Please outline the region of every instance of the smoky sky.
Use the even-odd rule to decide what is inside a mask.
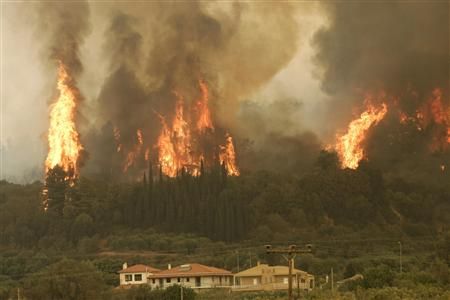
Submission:
[[[388,104],[411,115],[423,104],[434,88],[441,87],[444,93],[443,101],[448,105],[449,63],[449,8],[446,2],[397,2],[255,3],[251,2],[127,3],[74,2],[34,4],[5,4],[4,49],[2,69],[8,73],[8,80],[4,79],[4,132],[1,143],[4,166],[2,176],[17,181],[27,181],[41,177],[46,148],[45,134],[47,129],[49,104],[55,97],[55,82],[57,59],[62,60],[70,67],[82,99],[77,122],[87,154],[84,170],[88,173],[111,172],[120,167],[113,132],[115,127],[120,128],[123,145],[131,149],[136,142],[136,130],[142,127],[144,142],[156,156],[154,147],[161,125],[158,113],[170,120],[173,116],[176,100],[174,90],[183,95],[188,116],[189,106],[200,97],[199,78],[208,83],[211,109],[214,124],[220,134],[229,132],[235,140],[239,163],[244,169],[303,170],[308,168],[322,146],[333,142],[336,132],[344,130],[348,123],[363,106],[363,93],[383,91],[392,97]],[[406,149],[414,145],[416,156],[423,158],[430,155],[425,144],[431,139],[433,129],[417,135],[413,126],[401,127],[392,110],[367,142],[372,160],[382,167],[397,165],[400,175],[409,165],[400,159]],[[436,163],[447,160],[445,153],[433,153]]]
[[[367,92],[377,92],[382,90],[392,95],[403,95],[400,100],[405,109],[413,110],[410,99],[404,95],[406,91],[413,90],[421,95],[423,100],[436,86],[448,90],[449,78],[449,5],[444,1],[419,1],[363,2],[349,1],[351,2],[328,3],[324,4],[330,19],[330,26],[319,31],[313,41],[317,51],[315,59],[322,73],[322,89],[333,97],[328,106],[329,114],[333,116],[332,121],[337,122],[347,121],[352,112],[350,108],[363,101],[362,93]]]
[[[449,62],[449,3],[442,1],[428,1],[352,2],[327,3],[323,5],[328,13],[330,24],[317,32],[313,40],[316,51],[315,60],[320,71],[322,89],[330,95],[327,105],[327,113],[331,125],[340,128],[365,107],[364,96],[367,92],[376,95],[384,94],[375,105],[382,101],[388,105],[389,112],[383,121],[370,132],[366,140],[366,152],[370,161],[376,166],[393,174],[416,179],[435,178],[437,173],[442,173],[441,166],[448,166],[450,162],[446,140],[447,128],[436,123],[418,127],[416,121],[399,122],[399,113],[415,118],[419,110],[429,110],[429,100],[435,88],[440,88],[443,93],[442,101],[444,108],[448,106]],[[444,146],[437,150],[430,147],[439,135],[444,141]]]
[[[106,133],[109,138],[99,138],[107,131],[116,128],[120,133],[121,149],[132,149],[136,143],[136,131],[141,130],[143,134],[143,147],[149,149],[153,158],[158,155],[154,146],[161,128],[161,117],[168,123],[173,118],[177,101],[182,97],[185,118],[190,125],[191,132],[199,147],[214,148],[214,144],[223,143],[225,134],[229,131],[237,140],[243,135],[237,124],[236,117],[241,100],[258,89],[288,64],[297,51],[298,24],[295,18],[296,7],[289,4],[274,7],[268,4],[231,3],[225,7],[211,7],[208,3],[192,2],[172,4],[154,4],[134,10],[117,11],[108,16],[109,21],[104,36],[107,42],[103,48],[104,57],[110,60],[108,74],[102,85],[97,101],[96,113],[100,129],[87,134],[91,161],[91,165],[101,165],[97,170],[107,170],[118,155],[113,153],[112,133]],[[207,82],[209,103],[215,130],[206,138],[195,135],[195,104],[201,96],[199,81]],[[283,40],[284,47],[268,47],[266,46]],[[112,155],[112,159],[105,159],[105,153]],[[158,16],[156,19],[146,20],[150,16]],[[141,162],[141,170],[147,167]]]

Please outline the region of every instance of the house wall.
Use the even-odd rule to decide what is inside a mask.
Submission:
[[[254,285],[256,279],[256,285],[260,285],[261,283],[261,276],[253,276],[251,277],[237,277],[240,284],[241,285]]]
[[[149,273],[120,273],[119,278],[120,276],[120,285],[131,285],[142,284],[147,283],[147,275],[148,277]],[[135,281],[135,275],[139,275],[139,274],[142,276],[142,280],[140,281]],[[126,281],[126,275],[130,275],[132,276],[132,280],[130,281]]]
[[[196,277],[171,277],[170,282],[166,282],[168,278],[154,278],[156,279],[150,278],[149,281],[149,285],[153,288],[166,288],[173,285],[181,285],[192,288],[200,287],[204,288],[220,286],[231,286],[233,282],[233,276],[201,276],[200,279],[200,286],[196,286]]]
[[[267,274],[262,276],[244,276],[242,277],[236,276],[236,282],[239,282],[237,289],[244,289],[246,288],[254,290],[267,290],[288,289],[288,275],[269,275]],[[299,275],[299,283],[297,284],[296,276],[294,274],[292,280],[293,288],[296,289],[298,287],[303,290],[311,290],[314,286],[314,276],[303,276]],[[256,286],[254,280],[256,279]]]

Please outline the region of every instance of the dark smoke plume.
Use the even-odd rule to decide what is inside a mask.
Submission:
[[[84,100],[82,95],[77,86],[77,82],[83,70],[83,67],[80,55],[80,49],[86,37],[90,31],[89,14],[90,10],[87,1],[68,2],[64,1],[58,2],[46,2],[38,3],[36,8],[38,24],[37,28],[39,37],[43,42],[43,53],[49,61],[49,66],[54,73],[60,64],[68,74],[68,78],[66,83],[74,93],[78,103],[75,121],[79,130],[82,124],[87,124],[86,120],[81,113],[81,106]],[[88,154],[85,149],[81,151],[79,161],[77,162],[80,166],[84,165]],[[81,142],[83,145],[83,137],[81,137]],[[54,99],[55,95],[53,95],[52,100]]]
[[[45,2],[39,3],[37,11],[38,12],[39,28],[39,36],[45,41],[46,45],[44,51],[49,58],[54,61],[60,61],[66,65],[74,76],[78,75],[82,70],[82,65],[79,53],[80,47],[90,30],[89,19],[89,7],[87,2],[83,1],[71,2],[62,1],[58,2]]]
[[[447,128],[438,122],[430,122],[425,126],[419,124],[418,111],[430,109],[430,98],[435,88],[440,88],[443,94],[442,101],[444,109],[449,107],[449,2],[437,1],[350,2],[324,3],[330,17],[330,25],[316,34],[314,41],[317,51],[316,60],[322,71],[322,85],[324,90],[332,96],[328,108],[331,121],[329,125],[344,128],[348,123],[354,110],[364,108],[363,94],[368,92],[377,93],[384,90],[389,111],[385,119],[374,129],[366,145],[369,159],[379,166],[399,174],[412,173],[419,169],[426,171],[431,167],[435,172],[441,172],[440,164],[448,166],[450,162],[447,147],[440,147],[438,151],[430,149],[430,145],[440,134],[445,139]],[[408,121],[400,123],[399,118],[400,112],[409,117]]]
[[[317,51],[316,59],[323,72],[323,89],[335,97],[336,101],[330,104],[329,112],[341,123],[343,116],[348,118],[349,109],[362,100],[361,92],[383,90],[392,95],[403,95],[411,89],[421,94],[422,102],[435,86],[448,89],[449,79],[449,6],[447,2],[430,1],[358,2],[353,1],[324,4],[330,16],[331,25],[317,33],[314,40]],[[401,99],[404,106],[412,111],[407,96]]]
[[[136,129],[144,128],[151,112],[149,108],[149,100],[142,84],[137,75],[142,64],[142,37],[136,29],[138,22],[136,18],[121,12],[116,12],[112,15],[110,24],[105,33],[104,54],[107,58],[109,63],[109,69],[99,95],[97,103],[97,124],[101,128],[97,131],[94,127],[90,132],[87,140],[89,149],[91,149],[91,161],[86,171],[111,175],[120,172],[122,161],[120,153],[117,153],[118,143],[114,135],[115,129],[120,136],[122,151],[130,149],[136,142]]]
[[[215,144],[222,143],[226,132],[230,132],[237,140],[243,131],[237,124],[236,119],[239,102],[267,82],[292,59],[297,49],[296,43],[298,30],[295,18],[295,7],[287,3],[279,5],[240,3],[223,4],[215,3],[192,2],[188,3],[151,3],[122,10],[117,6],[105,35],[104,55],[110,62],[110,69],[97,100],[98,131],[94,130],[89,135],[89,147],[91,154],[90,171],[105,172],[118,169],[121,163],[113,133],[114,128],[119,129],[122,146],[125,152],[136,144],[136,131],[142,128],[145,149],[149,148],[153,159],[158,156],[155,146],[161,127],[160,114],[169,124],[173,118],[177,99],[174,92],[183,96],[185,118],[196,127],[190,115],[195,111],[195,104],[201,95],[199,80],[206,82],[209,90],[209,103],[215,130],[206,137],[193,136],[204,147],[210,148]],[[148,167],[141,161],[137,170],[144,170]],[[269,47],[280,44],[284,47]]]

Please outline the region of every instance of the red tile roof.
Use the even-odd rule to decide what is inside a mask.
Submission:
[[[149,278],[170,278],[177,277],[200,276],[232,276],[231,272],[226,270],[195,263],[187,264],[175,267],[171,269],[161,271],[155,274],[150,275]]]
[[[137,264],[129,267],[125,269],[120,270],[118,273],[143,273],[148,272],[152,273],[154,272],[158,272],[161,270],[145,265],[141,264]]]

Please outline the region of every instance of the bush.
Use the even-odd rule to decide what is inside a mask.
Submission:
[[[380,288],[393,285],[392,284],[394,279],[394,274],[391,269],[387,266],[386,265],[382,265],[375,268],[370,268],[365,271],[363,275],[364,275],[363,286],[366,288]]]

